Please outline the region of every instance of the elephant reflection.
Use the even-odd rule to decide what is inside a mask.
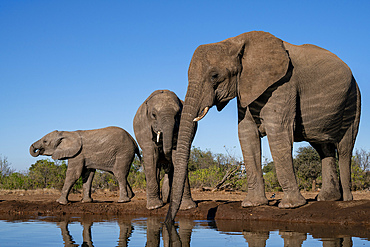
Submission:
[[[352,238],[348,236],[344,236],[346,237],[338,238],[321,238],[321,240],[323,243],[323,247],[335,247],[339,246],[344,247],[348,247],[353,246]]]
[[[214,221],[211,228],[217,231],[226,233],[231,232],[241,232],[247,242],[246,246],[253,247],[263,247],[268,246],[267,240],[273,241],[270,238],[270,232],[280,228],[285,230],[279,230],[279,234],[284,242],[284,246],[299,247],[307,240],[307,232],[311,232],[312,237],[323,242],[323,247],[335,247],[333,246],[349,247],[353,246],[352,238],[346,234],[336,229],[330,228],[330,232],[326,233],[324,229],[317,226],[310,228],[304,225],[294,226],[275,225],[272,225],[265,222],[255,222],[251,223],[239,222],[218,222]],[[174,224],[167,225],[162,223],[164,219],[152,217],[146,219],[146,242],[145,246],[150,247],[155,247],[162,246],[166,247],[173,246],[190,246],[192,233],[195,223],[192,219],[179,218],[179,225],[178,229]],[[118,219],[118,224],[120,231],[117,246],[127,246],[132,236],[134,229],[133,225],[130,219]],[[93,246],[92,235],[92,231],[93,219],[89,218],[83,218],[80,222],[83,227],[82,237],[84,242],[80,246]],[[70,221],[66,220],[57,223],[61,231],[65,246],[71,247],[80,245],[75,242],[68,228]],[[206,226],[210,226],[210,222],[206,222]],[[358,236],[363,235],[361,232]],[[136,234],[137,237],[141,236]]]
[[[269,238],[269,230],[258,230],[254,231],[243,231],[243,235],[247,242],[249,247],[263,247],[267,246],[266,242]],[[284,246],[296,247],[300,247],[307,238],[307,233],[296,232],[292,231],[279,231],[279,234],[284,241]],[[342,236],[338,237],[332,237],[320,238],[323,243],[323,247],[334,247],[338,246],[345,247],[352,247],[352,241],[351,237],[345,237]]]
[[[279,235],[284,242],[284,246],[302,246],[307,239],[307,232],[315,239],[321,240],[323,242],[323,246],[337,246],[348,247],[352,246],[352,241],[351,237],[346,237],[351,235],[364,237],[368,236],[368,232],[361,229],[355,228],[352,229],[340,227],[314,225],[308,224],[284,224],[281,222],[248,221],[239,221],[217,220],[219,221],[214,221],[212,225],[215,230],[227,233],[230,232],[239,232],[241,231],[248,245],[254,247],[261,247],[268,246],[275,238],[270,238],[270,233],[279,229]]]
[[[160,246],[160,235],[162,230],[163,244],[165,247],[172,246],[180,246],[185,247],[190,245],[192,230],[194,226],[194,221],[191,219],[179,219],[179,225],[178,234],[174,225],[174,224],[167,225],[162,223],[158,218],[147,218],[147,241],[146,246],[151,247],[156,247]]]
[[[118,224],[120,229],[120,232],[118,241],[118,245],[119,247],[124,246],[128,246],[128,241],[132,233],[133,229],[133,228],[130,221],[122,221],[118,220]],[[83,242],[80,246],[89,247],[93,247],[91,228],[93,224],[93,220],[91,219],[82,219],[81,224],[83,227],[82,238],[83,236]],[[70,223],[67,219],[66,221],[62,221],[57,223],[57,224],[61,230],[62,237],[64,242],[64,246],[69,247],[79,246],[79,244],[76,244],[71,235],[68,228],[68,224]]]
[[[279,233],[282,239],[284,239],[284,246],[290,246],[294,247],[297,246],[302,246],[303,242],[307,239],[307,234],[305,233],[296,232],[288,231],[280,231]]]
[[[170,246],[190,246],[191,235],[194,225],[194,221],[190,219],[179,219],[179,234],[173,224],[169,227],[167,227],[161,223],[161,219],[157,218],[147,218],[147,239],[146,246],[151,247],[156,247],[160,246],[160,237],[162,232],[163,242],[165,247]],[[134,229],[130,220],[124,219],[118,219],[118,224],[120,231],[118,242],[118,246],[128,246],[128,243]],[[92,247],[93,245],[91,229],[94,221],[90,218],[83,218],[80,222],[83,228],[82,236],[83,238],[83,242],[81,246]],[[61,230],[62,237],[64,242],[64,246],[69,247],[80,246],[74,240],[68,228],[71,221],[67,220],[56,223]]]
[[[265,231],[249,232],[247,231],[242,233],[247,242],[249,247],[257,247],[266,246],[266,242],[269,238],[269,231]]]

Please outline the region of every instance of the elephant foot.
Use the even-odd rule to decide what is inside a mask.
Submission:
[[[243,201],[241,205],[243,207],[250,207],[257,206],[266,205],[268,204],[268,200],[264,194],[262,195],[257,195],[257,194],[252,192],[248,192],[247,196],[246,197]]]
[[[153,199],[147,200],[147,209],[151,210],[159,208],[163,206],[164,205],[162,200],[161,200],[157,198],[155,199]]]
[[[187,199],[184,199],[183,197],[183,199],[180,206],[180,210],[188,210],[194,208],[198,207],[197,206],[197,205],[191,198]]]
[[[298,192],[294,193],[290,193],[292,194],[285,193],[283,198],[279,204],[278,207],[281,208],[296,208],[306,204],[307,202],[305,198]]]
[[[316,195],[316,200],[319,201],[336,201],[341,199],[341,193],[337,190],[327,191],[329,190],[321,190],[317,196]]]
[[[93,202],[93,199],[91,198],[84,198],[80,201],[83,203],[89,203]]]
[[[121,203],[126,203],[131,201],[129,197],[120,197],[118,201],[116,202]]]
[[[353,196],[351,192],[352,191],[345,192],[344,190],[343,195],[343,201],[352,201],[353,200]]]
[[[64,205],[68,204],[68,200],[66,198],[62,197],[61,197],[55,201],[58,202],[60,204]]]

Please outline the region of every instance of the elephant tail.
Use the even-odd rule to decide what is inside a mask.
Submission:
[[[142,162],[141,153],[139,149],[138,145],[134,138],[130,135],[129,136],[131,140],[134,145],[134,151],[137,156],[138,156],[140,163]]]

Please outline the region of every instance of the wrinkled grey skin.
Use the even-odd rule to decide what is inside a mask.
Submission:
[[[120,190],[120,196],[118,202],[129,202],[134,195],[127,181],[128,174],[135,155],[135,153],[140,157],[139,149],[134,139],[124,130],[118,127],[106,127],[108,128],[80,131],[53,131],[34,143],[30,147],[30,154],[34,157],[41,155],[52,156],[53,159],[68,159],[68,166],[66,174],[66,178],[62,189],[61,196],[57,201],[61,204],[68,204],[68,195],[72,187],[79,177],[83,177],[83,197],[82,202],[92,202],[91,193],[91,185],[96,169],[102,170],[112,173],[118,179]]]
[[[139,108],[134,118],[133,125],[136,139],[142,150],[147,186],[147,209],[155,209],[163,206],[163,202],[168,203],[173,175],[173,158],[176,151],[177,137],[182,106],[182,102],[172,91],[166,90],[157,90],[152,93],[143,103]],[[188,209],[196,207],[195,201],[192,201],[188,177],[186,175],[185,180],[185,190],[183,200],[181,204],[181,209]],[[162,188],[162,200],[160,196],[160,179],[159,174],[162,167],[166,170]]]
[[[350,188],[350,161],[359,123],[361,103],[358,86],[348,66],[335,55],[328,51],[313,45],[296,46],[283,41],[268,33],[262,32],[250,32],[216,43],[199,46],[194,53],[189,67],[188,76],[189,83],[181,118],[178,138],[171,203],[166,220],[169,223],[173,221],[181,201],[192,139],[194,122],[202,118],[207,109],[215,105],[220,112],[232,98],[238,97],[238,133],[247,172],[248,186],[248,195],[242,203],[243,207],[263,205],[268,203],[264,190],[264,185],[261,167],[261,137],[267,135],[279,182],[285,194],[278,207],[292,208],[304,205],[306,201],[299,192],[293,168],[292,157],[293,142],[308,141],[318,152],[322,160],[323,185],[317,200],[335,200],[339,199],[352,200]],[[343,194],[341,195],[335,167],[335,158],[336,150],[339,158],[340,178]]]

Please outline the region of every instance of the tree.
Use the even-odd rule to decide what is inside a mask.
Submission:
[[[17,172],[13,172],[8,176],[4,177],[1,179],[0,188],[5,189],[11,190],[18,189],[28,189],[29,187],[29,179],[27,175],[28,174],[25,174]]]
[[[10,175],[14,172],[16,171],[10,167],[11,163],[8,162],[7,157],[1,157],[0,155],[0,178],[5,177]]]
[[[364,149],[360,149],[355,151],[354,161],[363,172],[370,171],[370,152],[365,151]]]
[[[194,171],[198,169],[210,168],[212,166],[216,164],[215,159],[214,161],[214,156],[210,150],[203,151],[199,148],[193,147],[191,150],[189,159],[188,168],[189,171]]]
[[[317,182],[317,178],[321,175],[321,160],[319,155],[313,147],[309,146],[299,148],[295,157],[293,161],[294,167],[298,182],[299,186],[307,190],[311,188],[312,191],[316,191]]]
[[[62,189],[66,175],[67,165],[64,161],[57,161],[55,162],[45,159],[39,160],[29,168],[29,176],[32,189],[33,188],[49,188]]]
[[[351,166],[351,180],[352,184],[351,189],[354,190],[362,190],[368,188],[370,188],[370,152],[368,152],[362,149],[354,151],[356,152],[352,159]]]
[[[246,179],[245,172],[242,168],[244,166],[235,155],[231,154],[229,150],[225,147],[226,153],[228,154],[213,154],[210,150],[203,151],[199,148],[193,147],[190,154],[188,170],[189,168],[189,180],[192,187],[200,187],[215,190],[228,188],[246,190]]]

